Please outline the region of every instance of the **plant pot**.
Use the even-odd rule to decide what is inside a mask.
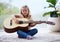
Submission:
[[[55,23],[55,25],[50,25],[46,26],[51,30],[49,31],[60,31],[60,17],[50,17],[49,16],[48,21],[51,21]]]

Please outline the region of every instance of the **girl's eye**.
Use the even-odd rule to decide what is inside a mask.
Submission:
[[[28,10],[24,10],[22,11],[26,11]]]

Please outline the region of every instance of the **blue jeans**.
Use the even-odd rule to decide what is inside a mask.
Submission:
[[[39,31],[36,29],[30,29],[32,30],[25,31],[27,32],[19,30],[17,32],[18,36],[20,36],[22,38],[26,38],[28,35],[33,36]]]

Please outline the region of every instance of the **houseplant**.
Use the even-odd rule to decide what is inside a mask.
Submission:
[[[55,25],[53,26],[49,25],[48,28],[50,28],[51,31],[60,31],[60,8],[56,8],[57,1],[55,0],[47,0],[48,3],[50,3],[48,8],[50,8],[50,7],[55,9],[53,11],[45,12],[43,15],[43,16],[50,15],[50,18],[49,16],[48,21],[51,21],[55,23]]]

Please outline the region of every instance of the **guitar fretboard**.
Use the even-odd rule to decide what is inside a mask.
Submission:
[[[21,25],[23,23],[37,23],[35,24],[45,23],[53,25],[55,25],[55,23],[48,21],[20,21]]]

